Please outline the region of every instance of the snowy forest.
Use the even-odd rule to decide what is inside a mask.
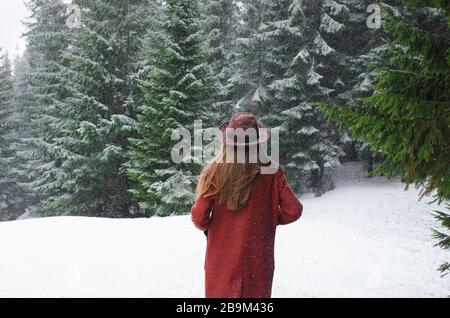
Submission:
[[[421,186],[423,194],[432,193],[444,210],[450,196],[450,66],[449,1],[283,0],[74,0],[70,3],[60,0],[26,0],[30,15],[25,22],[27,31],[23,35],[27,44],[24,54],[12,58],[0,50],[0,221],[13,220],[20,216],[87,216],[123,218],[186,214],[195,198],[195,187],[202,164],[173,164],[170,159],[172,130],[178,127],[193,128],[194,120],[201,119],[206,127],[216,127],[237,111],[251,111],[263,124],[280,130],[280,161],[295,192],[320,196],[335,187],[328,173],[344,162],[357,161],[364,163],[368,174],[399,175],[405,183]],[[443,225],[450,226],[448,212],[437,212],[436,217]],[[443,247],[449,247],[449,238],[443,233],[435,232]]]

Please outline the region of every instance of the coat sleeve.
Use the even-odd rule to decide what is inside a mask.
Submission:
[[[211,222],[211,215],[214,202],[214,198],[210,197],[204,198],[206,197],[198,197],[195,202],[191,209],[191,219],[195,226],[199,229],[203,231],[207,231],[209,226]],[[213,191],[214,187],[213,184],[208,192]]]
[[[191,209],[191,219],[195,226],[199,229],[203,231],[207,231],[211,221],[211,214],[214,201],[213,199],[209,197],[208,198],[198,197],[195,202]]]
[[[282,225],[291,223],[299,219],[302,213],[303,207],[301,203],[287,181],[283,171],[280,166],[278,174],[278,185],[279,199],[278,220],[278,224]]]

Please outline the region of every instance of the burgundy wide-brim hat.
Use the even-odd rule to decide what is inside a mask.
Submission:
[[[262,143],[270,139],[270,132],[266,127],[256,120],[256,117],[252,113],[246,112],[241,112],[239,113],[235,113],[230,120],[223,123],[219,126],[223,136],[223,141],[225,145],[247,146]],[[243,133],[245,134],[241,138],[243,139],[236,138],[234,137],[239,135]],[[253,132],[249,131],[247,129],[254,129]],[[227,136],[227,130],[229,133]],[[244,139],[244,142],[241,140]]]

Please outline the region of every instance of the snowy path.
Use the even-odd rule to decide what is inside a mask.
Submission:
[[[417,201],[417,190],[403,191],[403,184],[375,179],[343,185],[319,198],[301,197],[304,207],[304,214],[298,222],[278,229],[276,249],[276,266],[273,290],[273,297],[444,297],[450,294],[450,275],[442,279],[436,269],[439,264],[449,256],[433,246],[430,228],[437,226],[430,212],[436,207]],[[203,268],[205,239],[202,233],[194,229],[188,216],[181,217],[122,220],[69,217],[44,218],[0,223],[0,297],[61,297],[203,297]]]

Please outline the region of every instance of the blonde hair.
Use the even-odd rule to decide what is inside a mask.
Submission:
[[[196,193],[197,197],[216,197],[221,204],[226,200],[228,210],[235,211],[244,208],[249,198],[252,188],[257,176],[260,174],[261,165],[258,159],[258,163],[248,163],[248,149],[246,149],[246,158],[245,163],[226,163],[226,146],[222,145],[220,152],[210,163],[205,166],[200,176]],[[234,151],[236,155],[236,147]]]

